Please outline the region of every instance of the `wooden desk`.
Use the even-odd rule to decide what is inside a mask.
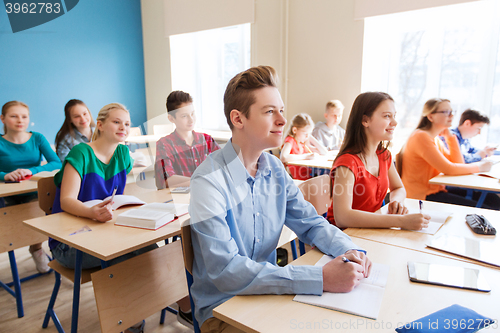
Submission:
[[[476,207],[481,207],[488,192],[496,193],[500,193],[500,183],[498,179],[484,176],[480,176],[479,174],[474,174],[455,176],[451,176],[441,174],[429,180],[429,184],[438,185],[450,186],[463,188],[472,190],[481,191],[481,195],[477,203]],[[492,171],[500,174],[500,163],[498,163],[493,166]]]
[[[162,136],[154,135],[141,135],[137,136],[129,136],[124,142],[130,144],[128,143],[143,144],[156,143],[161,137]]]
[[[289,165],[302,166],[321,169],[326,169],[330,170],[333,164],[333,161],[334,157],[328,156],[330,155],[325,156],[320,155],[313,159],[307,160],[299,160],[293,161],[286,163]]]
[[[449,212],[453,214],[435,235],[427,234],[404,230],[386,229],[348,228],[343,231],[350,236],[371,240],[400,247],[433,254],[437,254],[462,260],[472,262],[490,267],[495,267],[489,265],[451,254],[426,247],[426,243],[430,241],[433,237],[438,237],[442,235],[454,235],[492,243],[500,245],[500,238],[475,234],[465,222],[465,215],[473,213],[483,215],[488,219],[497,230],[500,230],[500,212],[492,210],[455,205],[424,201],[424,209]],[[405,203],[408,207],[418,210],[418,200],[406,198]]]
[[[46,235],[81,251],[92,255],[104,261],[108,261],[130,252],[180,234],[180,223],[189,218],[187,214],[155,231],[114,225],[117,215],[131,208],[117,209],[112,220],[105,223],[96,222],[90,219],[79,217],[63,212],[25,221],[25,225]],[[125,194],[132,194],[147,202],[164,202],[173,198],[168,189],[159,191],[141,187],[137,184],[128,184],[125,189]],[[76,333],[78,328],[78,319],[81,273],[81,256],[77,250],[77,257],[75,265],[75,272],[72,323],[72,333]],[[176,195],[174,199],[177,203],[181,199],[189,201],[189,197]],[[90,228],[91,231],[78,232],[84,228]]]
[[[46,171],[38,173],[33,176],[28,180],[22,181],[19,183],[10,183],[0,182],[0,197],[4,197],[9,196],[21,194],[33,192],[37,192],[37,181],[42,178],[54,176],[59,170],[50,171],[50,172]]]
[[[78,217],[64,212],[24,221],[25,225],[39,232],[77,249],[90,254],[102,260],[108,261],[119,256],[144,247],[176,235],[180,235],[180,222],[188,218],[184,216],[155,231],[114,225],[117,215],[131,208],[125,208],[116,210],[113,220],[103,223],[98,222],[87,218]],[[147,202],[163,202],[173,199],[168,189],[159,191],[149,189],[138,190],[139,185],[129,184],[126,187],[125,193],[132,194]],[[79,233],[71,235],[85,227],[89,227],[92,231]]]
[[[214,316],[246,332],[321,332],[325,331],[346,332],[394,332],[395,328],[451,305],[458,304],[472,309],[485,316],[498,319],[499,313],[497,308],[500,301],[500,271],[448,258],[400,248],[367,240],[354,238],[354,242],[367,250],[370,259],[374,262],[390,265],[390,271],[379,315],[376,321],[361,317],[323,308],[292,301],[294,295],[270,295],[236,296],[214,309]],[[406,261],[425,262],[480,269],[493,290],[489,293],[478,292],[409,282]],[[292,263],[294,265],[314,264],[323,255],[316,249],[309,252]],[[493,326],[488,330],[495,331]]]

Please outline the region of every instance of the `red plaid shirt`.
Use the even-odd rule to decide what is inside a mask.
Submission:
[[[158,189],[162,189],[166,187],[165,182],[167,178],[176,175],[191,177],[195,170],[206,158],[212,152],[221,148],[210,135],[193,131],[194,138],[191,146],[187,145],[185,141],[174,130],[174,132],[160,139],[156,144],[156,157],[155,166],[156,184]]]

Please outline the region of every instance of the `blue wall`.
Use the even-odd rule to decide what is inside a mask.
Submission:
[[[3,4],[0,4],[0,106],[11,100],[19,100],[27,103],[30,108],[30,118],[32,125],[27,129],[43,133],[51,144],[64,119],[64,105],[70,99],[75,98],[83,100],[87,105],[95,119],[101,107],[112,102],[119,102],[127,106],[131,113],[132,125],[137,127],[147,121],[145,93],[143,50],[140,0],[82,0],[70,11],[54,20],[22,32],[13,33]]]

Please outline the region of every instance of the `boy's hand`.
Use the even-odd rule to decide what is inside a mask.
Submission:
[[[323,290],[329,292],[351,292],[360,282],[360,280],[369,275],[369,272],[371,268],[371,261],[361,252],[355,250],[351,250],[342,255],[338,256],[323,267]],[[345,262],[341,259],[344,257],[350,260],[350,262]]]
[[[104,201],[91,207],[91,212],[92,218],[100,222],[106,222],[112,219],[113,218],[113,214],[111,206],[111,199]]]
[[[485,158],[494,154],[494,151],[498,148],[494,147],[487,146],[482,150],[477,153],[482,157],[480,158]]]
[[[397,201],[391,201],[388,205],[388,213],[390,214],[394,214],[403,215],[408,214],[408,208],[404,206],[405,205],[401,202]]]

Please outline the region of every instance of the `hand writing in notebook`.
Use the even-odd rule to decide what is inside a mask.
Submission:
[[[111,203],[113,199],[111,197],[110,199],[97,204],[91,207],[92,217],[94,219],[100,222],[106,222],[112,219],[113,217],[113,213],[111,205]]]
[[[349,250],[343,255],[338,256],[334,259],[323,266],[323,290],[328,292],[343,293],[352,291],[360,282],[364,278],[369,276],[371,267],[371,262],[364,253],[354,250]],[[348,262],[344,262],[343,258],[347,258]]]

